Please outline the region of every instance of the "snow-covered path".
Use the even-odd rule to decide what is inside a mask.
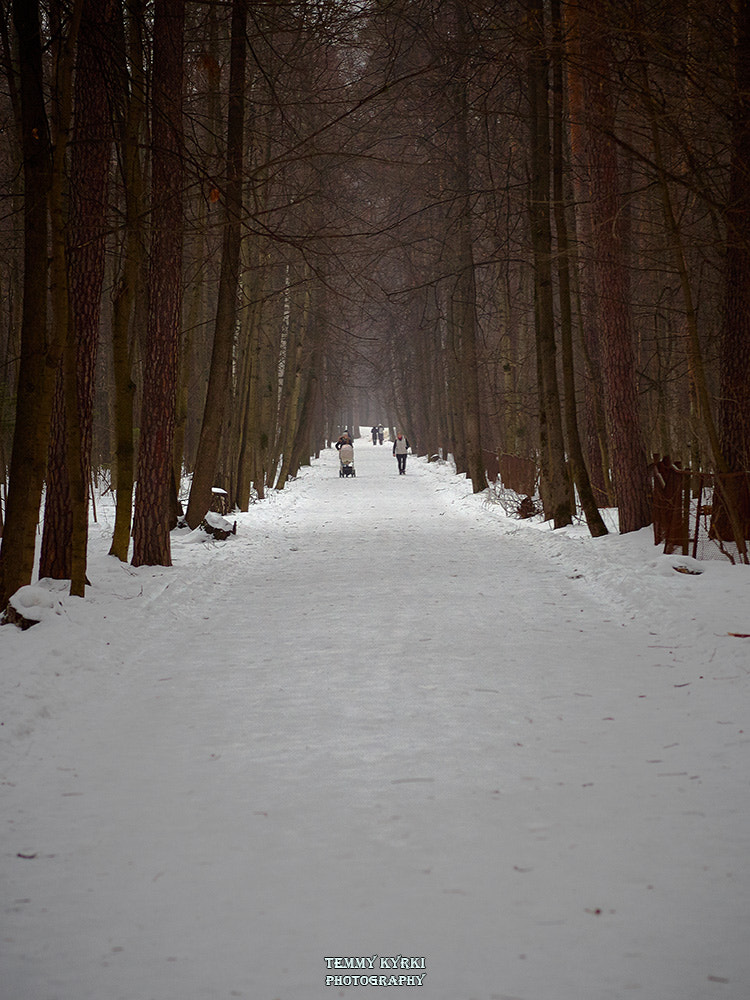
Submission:
[[[439,1000],[708,1000],[745,1000],[750,993],[750,879],[748,875],[748,647],[727,634],[749,624],[736,616],[750,592],[744,569],[715,568],[712,589],[728,621],[699,617],[704,577],[683,576],[638,542],[629,563],[622,539],[593,540],[522,528],[490,511],[444,468],[411,459],[402,478],[388,449],[361,442],[356,448],[357,479],[340,480],[336,454],[328,452],[296,482],[239,518],[238,536],[221,545],[174,541],[174,569],[135,569],[92,557],[93,586],[85,602],[64,598],[64,611],[25,633],[0,629],[3,683],[0,979],[1,1000],[293,1000],[377,994],[392,975],[415,978],[390,990]],[[328,968],[326,959],[368,956],[374,968]],[[422,958],[409,969],[383,968],[382,957]],[[367,986],[325,976],[378,976]],[[106,523],[91,547],[106,552]]]

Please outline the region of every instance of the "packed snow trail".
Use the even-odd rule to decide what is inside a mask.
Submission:
[[[708,1000],[746,1000],[750,985],[746,727],[735,702],[748,681],[737,663],[710,666],[702,646],[694,663],[650,616],[631,614],[616,593],[596,590],[545,534],[518,530],[488,513],[448,471],[411,458],[401,478],[388,448],[361,442],[355,447],[356,479],[339,479],[336,453],[328,452],[296,482],[239,518],[238,536],[218,545],[175,537],[172,569],[131,568],[102,557],[92,563],[94,583],[85,601],[65,599],[63,614],[25,633],[1,629],[0,654],[37,663],[20,676],[3,737],[2,1000],[288,1000],[379,995],[387,984],[399,996],[451,1000]],[[667,621],[691,580],[651,580]]]

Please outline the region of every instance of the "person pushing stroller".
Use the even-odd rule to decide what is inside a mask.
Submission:
[[[356,476],[353,459],[354,455],[352,439],[347,429],[337,441],[335,446],[339,453],[340,465],[340,469],[339,473],[340,477]]]

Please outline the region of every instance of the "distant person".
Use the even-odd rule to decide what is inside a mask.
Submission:
[[[376,446],[378,439],[378,427],[374,425],[371,429],[372,443]]]
[[[378,441],[381,446],[384,442],[384,426],[379,424],[377,428],[378,436]]]
[[[394,442],[393,449],[393,454],[397,459],[399,475],[404,475],[406,470],[406,463],[409,446],[409,442],[403,434],[399,432]]]

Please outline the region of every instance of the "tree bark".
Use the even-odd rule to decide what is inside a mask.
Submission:
[[[75,72],[74,125],[70,177],[69,237],[58,251],[66,271],[66,284],[57,290],[56,323],[64,327],[71,316],[61,370],[62,384],[53,408],[44,521],[39,576],[71,580],[71,594],[85,595],[89,492],[93,425],[94,375],[98,346],[102,287],[104,275],[108,180],[112,134],[106,82],[114,3],[84,0]]]
[[[579,335],[585,366],[583,415],[585,422],[584,448],[593,490],[598,506],[615,506],[615,498],[611,480],[610,448],[602,395],[600,351],[598,339],[600,307],[595,288],[596,282],[591,254],[584,259],[582,255],[585,247],[591,248],[593,242],[588,157],[588,140],[578,17],[575,4],[566,3],[562,11],[564,24],[563,36],[566,55],[567,100],[572,182],[575,206],[573,220],[575,232],[571,247],[572,273],[579,318]]]
[[[145,111],[145,76],[143,64],[143,0],[128,0],[129,20],[127,44],[132,80],[129,79],[125,56],[124,26],[120,18],[117,26],[122,45],[115,47],[116,62],[114,68],[112,91],[115,127],[124,197],[124,240],[121,269],[113,300],[112,338],[113,344],[115,472],[116,493],[115,521],[109,554],[125,562],[129,552],[135,475],[134,412],[136,386],[132,376],[132,327],[138,304],[144,302],[147,285],[145,240],[142,220],[145,213],[144,177],[140,151]]]
[[[529,40],[530,46],[528,68],[531,134],[530,139],[530,224],[535,270],[537,354],[541,379],[540,394],[548,451],[545,513],[550,515],[556,528],[571,524],[572,518],[569,483],[565,459],[565,449],[556,361],[557,354],[552,279],[552,241],[550,217],[550,188],[551,172],[549,130],[548,76],[549,68],[543,20],[543,0],[529,0]]]
[[[608,534],[607,529],[596,502],[584,457],[578,426],[573,344],[572,296],[570,274],[570,253],[564,185],[563,154],[563,109],[564,103],[562,49],[563,42],[560,0],[551,0],[551,8],[553,35],[552,61],[553,83],[553,200],[556,233],[560,312],[562,367],[564,390],[564,411],[571,470],[590,533],[594,538]]]
[[[21,330],[21,352],[17,392],[16,419],[10,463],[5,525],[0,553],[0,608],[4,609],[10,597],[19,587],[30,583],[34,566],[36,532],[45,473],[55,375],[61,354],[60,330],[48,330],[48,262],[49,212],[53,178],[53,152],[45,103],[39,0],[13,0],[13,16],[19,47],[21,116],[24,186],[24,276]],[[56,77],[64,95],[72,77],[72,56],[80,11],[77,6],[66,41],[61,47]],[[61,128],[56,155],[61,167],[67,132]],[[63,103],[59,109],[62,116],[67,110]]]
[[[725,213],[727,235],[725,297],[721,335],[721,388],[720,429],[722,449],[729,471],[750,471],[750,240],[748,236],[750,221],[750,103],[750,0],[738,0],[736,18],[735,79],[733,102],[729,198]]]
[[[216,472],[226,403],[237,314],[238,278],[241,233],[244,129],[244,99],[246,52],[245,28],[247,13],[247,0],[233,0],[231,45],[226,174],[224,198],[224,237],[215,329],[208,387],[203,420],[186,518],[188,525],[193,528],[197,527],[210,505],[213,482]]]
[[[183,47],[185,0],[161,0],[156,5],[154,32],[152,136],[153,140],[151,257],[149,276],[149,310],[136,496],[133,526],[133,565],[171,565],[170,522],[174,487],[172,458],[182,295],[183,159],[182,97],[183,85]]]
[[[451,173],[453,202],[448,216],[453,229],[448,238],[455,242],[454,269],[449,306],[457,366],[457,380],[460,390],[461,441],[466,474],[471,479],[473,492],[481,492],[487,485],[483,459],[478,376],[475,266],[472,244],[471,166],[468,133],[467,73],[470,49],[466,31],[467,12],[463,2],[454,1],[450,15],[452,49],[447,55],[446,65],[448,80],[446,87],[451,117],[448,155],[453,164]]]
[[[618,156],[614,136],[614,104],[609,68],[613,62],[609,35],[605,23],[606,7],[587,4],[581,7],[580,37],[585,101],[588,121],[588,154],[593,226],[594,258],[601,326],[599,337],[608,429],[611,445],[613,476],[621,532],[635,531],[651,523],[649,468],[639,414],[634,337],[630,309],[623,212],[619,189]]]
[[[724,303],[720,341],[721,363],[721,392],[719,414],[720,441],[727,472],[746,474],[728,479],[722,497],[723,518],[715,520],[715,527],[721,537],[734,537],[746,562],[747,560],[747,530],[750,525],[750,241],[748,234],[750,223],[750,73],[750,0],[738,0],[735,15],[734,89],[733,98],[729,195],[725,211],[726,231],[726,265]]]
[[[302,424],[303,409],[307,398],[308,384],[314,373],[313,366],[317,358],[316,339],[319,335],[318,307],[323,290],[310,268],[306,268],[307,274],[306,286],[293,297],[297,300],[296,335],[293,344],[288,344],[284,379],[283,418],[280,422],[279,447],[280,467],[276,479],[275,488],[282,491],[290,475],[294,475],[295,446]]]
[[[674,210],[665,167],[657,111],[652,92],[645,55],[641,52],[640,67],[644,108],[651,131],[654,165],[656,170],[667,239],[679,278],[685,314],[688,368],[692,393],[696,402],[699,416],[706,430],[716,468],[725,472],[726,466],[713,413],[706,377],[699,334],[697,312],[678,222]]]

